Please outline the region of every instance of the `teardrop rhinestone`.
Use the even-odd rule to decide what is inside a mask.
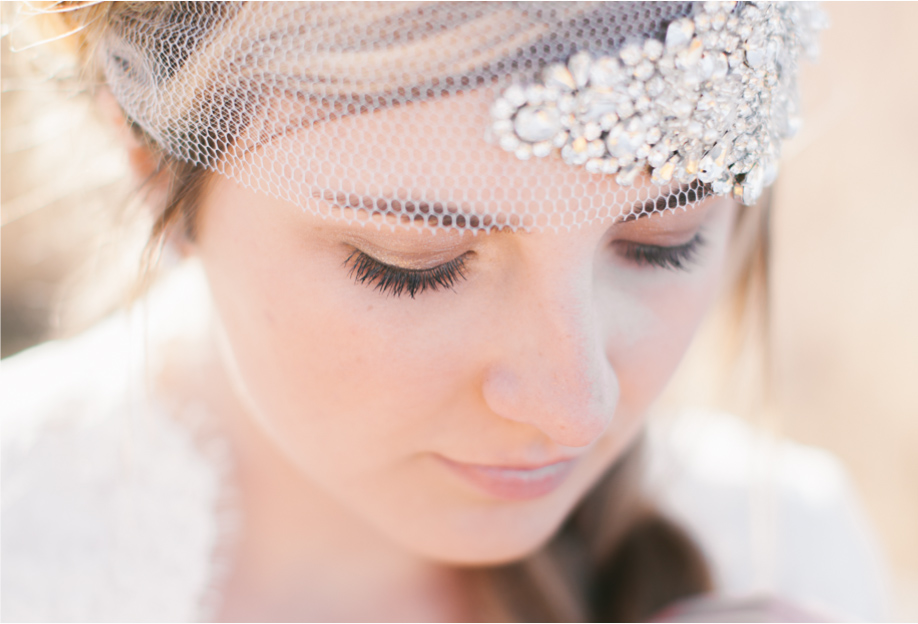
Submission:
[[[564,91],[571,91],[575,90],[577,86],[571,73],[568,68],[561,64],[552,64],[544,70],[542,75],[544,84],[548,87],[554,87]]]
[[[573,55],[568,62],[568,67],[577,88],[582,88],[587,84],[590,78],[590,73],[592,62],[591,56],[588,52],[582,51]]]
[[[668,26],[665,39],[666,43],[666,48],[668,52],[677,52],[689,44],[695,31],[695,27],[693,21],[687,18],[683,18],[673,22]]]
[[[514,119],[514,129],[518,137],[530,143],[534,143],[552,139],[561,129],[560,114],[556,108],[539,106],[524,106],[516,115]]]

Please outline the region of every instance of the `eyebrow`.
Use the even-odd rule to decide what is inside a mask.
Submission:
[[[412,221],[425,221],[434,226],[438,220],[441,225],[447,226],[481,228],[496,228],[507,224],[496,223],[494,215],[478,213],[448,202],[402,199],[391,196],[372,197],[349,193],[327,191],[323,193],[313,193],[314,198],[323,200],[341,209],[364,210],[371,214],[390,215],[407,218]]]
[[[509,215],[479,213],[448,202],[402,199],[391,196],[364,196],[360,194],[329,191],[321,192],[313,192],[313,197],[327,202],[341,209],[361,210],[382,216],[391,215],[412,222],[422,221],[425,225],[481,229],[497,229],[511,224],[505,222]],[[629,211],[621,213],[625,216],[615,221],[620,223],[632,221],[703,200],[713,194],[710,185],[702,183],[696,179],[669,191],[665,190],[656,196],[633,203]]]
[[[632,221],[664,211],[686,206],[693,203],[701,201],[714,194],[711,185],[696,179],[671,190],[662,192],[656,196],[633,204],[631,210],[620,222]]]

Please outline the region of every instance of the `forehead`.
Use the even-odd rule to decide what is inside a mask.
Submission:
[[[522,161],[485,138],[490,119],[489,108],[495,95],[492,90],[480,90],[348,116],[284,133],[244,154],[227,174],[239,181],[323,215],[356,218],[355,211],[401,213],[408,207],[430,211],[481,215],[511,226],[530,227],[572,226],[590,221],[619,218],[660,194],[660,189],[641,177],[631,187],[620,187],[611,175],[595,174],[564,164],[556,154]]]

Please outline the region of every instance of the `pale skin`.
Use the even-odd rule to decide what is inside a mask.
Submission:
[[[198,371],[184,380],[220,414],[239,459],[236,479],[244,521],[219,616],[226,619],[434,620],[479,618],[453,566],[498,564],[525,557],[547,542],[567,515],[639,434],[648,408],[670,378],[721,285],[737,208],[732,200],[714,197],[692,208],[634,220],[598,219],[568,231],[467,233],[456,230],[433,234],[401,226],[379,228],[323,219],[288,202],[260,194],[222,176],[215,176],[202,200],[197,239],[186,248],[203,263],[220,328],[213,351],[203,349]],[[572,459],[570,472],[552,492],[523,500],[509,500],[486,493],[449,469],[442,460],[497,467],[531,466]],[[467,157],[512,172],[494,185],[523,184],[537,195],[567,175],[598,197],[618,195],[614,180],[572,169],[556,158],[524,163],[476,138],[465,143]],[[387,265],[416,270],[430,269],[461,256],[466,259],[465,276],[450,288],[397,297],[356,282],[345,263],[355,249]],[[435,122],[445,105],[471,110],[449,131],[479,138],[485,99],[472,95],[412,108],[406,107],[333,123],[380,124],[374,133],[363,133],[370,155],[384,149],[385,130],[392,124]],[[682,269],[641,264],[628,254],[629,246],[680,247],[701,233],[704,242]],[[391,171],[362,169],[361,188],[385,190]],[[409,151],[396,162],[401,171],[437,167]],[[458,177],[441,181],[453,191],[464,182]],[[275,142],[310,140],[301,133]],[[354,176],[354,171],[331,171],[331,176]],[[562,192],[556,202],[573,201]],[[513,209],[526,212],[524,199]]]

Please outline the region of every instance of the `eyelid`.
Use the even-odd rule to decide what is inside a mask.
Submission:
[[[453,260],[470,251],[470,241],[463,241],[445,246],[429,247],[425,244],[414,244],[411,249],[395,249],[381,246],[363,237],[354,236],[345,242],[346,246],[362,253],[382,264],[398,269],[416,271],[421,271],[435,268]],[[396,237],[389,241],[393,244],[404,244],[404,240]]]
[[[384,251],[371,251],[357,247],[353,247],[354,251],[362,254],[384,266],[397,270],[416,272],[422,272],[434,269],[466,255],[469,251],[457,254],[455,251],[438,253],[434,255],[426,254],[417,258],[406,258],[404,254]]]
[[[719,202],[706,202],[695,206],[686,208],[679,208],[663,213],[652,214],[642,218],[625,221],[615,225],[610,233],[612,239],[624,239],[664,246],[676,245],[691,237],[699,228],[704,226],[717,213],[716,208]]]
[[[632,233],[628,232],[618,232],[612,239],[612,244],[621,243],[642,245],[652,247],[677,247],[690,241],[703,229],[703,225],[692,223],[691,227],[687,227],[676,230],[642,231]]]

